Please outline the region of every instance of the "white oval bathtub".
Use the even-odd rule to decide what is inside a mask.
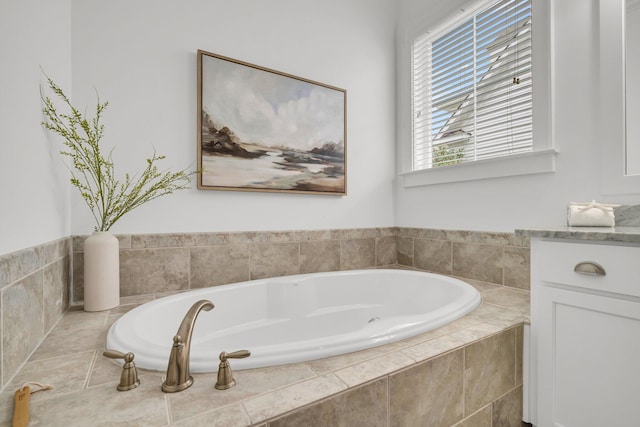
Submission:
[[[212,311],[200,311],[193,333],[190,352],[190,367],[192,372],[216,372],[219,363],[218,356],[222,351],[251,350],[251,358],[232,360],[233,369],[253,368],[306,361],[364,349],[396,341],[428,331],[461,317],[475,309],[481,301],[479,292],[469,284],[450,277],[417,271],[372,269],[298,275],[257,280],[184,292],[150,302],[131,310],[114,323],[108,332],[106,348],[135,353],[136,366],[161,371],[166,369],[173,338],[185,314],[194,302],[203,299],[211,300],[215,306]]]

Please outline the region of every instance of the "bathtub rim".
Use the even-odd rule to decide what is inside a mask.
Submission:
[[[276,280],[294,281],[304,278],[316,276],[344,276],[377,273],[392,273],[396,275],[407,275],[434,278],[463,288],[471,296],[465,303],[437,318],[425,323],[423,327],[407,330],[380,338],[373,344],[368,340],[360,340],[357,344],[347,343],[332,346],[332,350],[318,353],[317,349],[298,350],[284,359],[271,355],[271,363],[256,363],[255,353],[253,358],[234,360],[234,369],[240,370],[299,363],[365,350],[396,342],[422,334],[450,323],[474,311],[482,302],[481,294],[475,287],[461,279],[441,274],[416,270],[385,268],[387,269],[363,269],[299,274],[258,279],[182,291],[150,301],[127,312],[113,323],[108,331],[106,342],[107,347],[126,352],[129,346],[127,341],[116,336],[115,331],[121,323],[136,315],[144,307],[154,307],[169,303],[175,299],[189,299],[196,300],[212,292],[260,285],[264,282]],[[143,351],[136,354],[136,362],[139,367],[154,371],[165,371],[171,344],[168,339],[166,344],[158,345],[167,347],[150,356]],[[191,348],[191,371],[195,373],[217,372],[217,354],[200,355]],[[227,351],[234,351],[240,349],[230,348]],[[210,366],[202,368],[203,363]],[[443,311],[442,307],[435,311]]]

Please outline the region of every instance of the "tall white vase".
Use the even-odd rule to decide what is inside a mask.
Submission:
[[[109,232],[95,232],[86,239],[84,245],[84,310],[89,312],[108,310],[119,305],[120,290],[119,281],[119,240]]]

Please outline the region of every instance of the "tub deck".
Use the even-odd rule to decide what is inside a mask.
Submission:
[[[303,362],[362,350],[402,340],[440,327],[473,311],[481,301],[480,293],[468,283],[443,275],[403,269],[364,269],[283,276],[191,290],[145,304],[125,314],[114,323],[107,335],[107,347],[124,353],[135,352],[137,366],[162,372],[167,370],[167,360],[174,334],[184,315],[197,300],[209,300],[215,304],[215,309],[199,314],[193,330],[190,352],[190,373],[217,372],[219,361],[211,355],[243,349],[251,350],[251,357],[233,361],[235,369],[251,369]]]
[[[155,426],[184,425],[264,426],[285,415],[295,417],[297,409],[376,380],[385,380],[423,362],[444,354],[465,354],[452,350],[467,348],[481,340],[489,340],[505,334],[511,338],[511,330],[529,321],[529,292],[463,279],[481,291],[483,302],[475,311],[447,325],[411,338],[366,350],[302,363],[234,372],[238,385],[231,390],[218,391],[213,388],[217,374],[194,374],[194,385],[186,391],[169,395],[160,391],[163,373],[139,370],[141,387],[129,392],[115,391],[122,368],[101,355],[108,329],[117,318],[137,305],[154,299],[154,295],[124,298],[121,306],[107,312],[91,313],[69,310],[62,318],[0,395],[0,425],[9,425],[12,416],[14,391],[27,381],[51,383],[55,389],[34,394],[31,399],[31,419],[33,424],[56,426],[82,426],[128,421],[135,425]],[[516,351],[515,365],[517,370],[518,338],[514,338]],[[513,383],[508,390],[518,389],[517,374]]]

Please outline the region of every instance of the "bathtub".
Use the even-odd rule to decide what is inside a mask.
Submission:
[[[447,276],[415,271],[387,269],[372,269],[298,275],[264,279],[188,291],[146,303],[126,313],[111,326],[107,336],[106,348],[134,353],[137,367],[162,371],[166,370],[173,338],[185,314],[194,302],[203,299],[211,300],[215,306],[213,310],[200,312],[193,333],[190,352],[190,367],[192,372],[217,372],[219,353],[247,349],[251,351],[250,358],[233,360],[233,369],[245,369],[301,362],[365,349],[404,339],[444,325],[473,311],[481,302],[480,293],[468,283]]]

